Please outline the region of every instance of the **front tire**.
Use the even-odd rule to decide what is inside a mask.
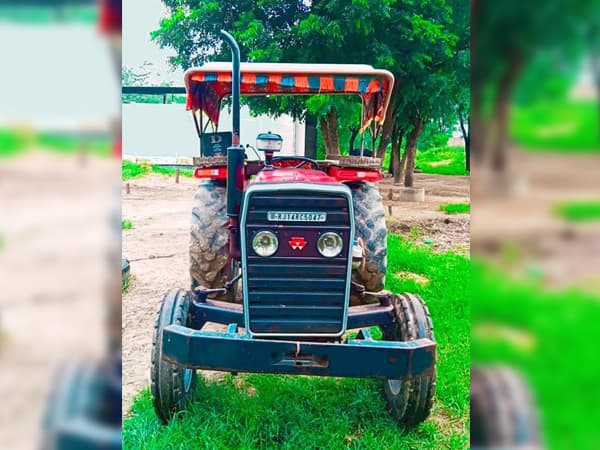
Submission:
[[[363,239],[365,250],[365,267],[352,270],[352,280],[366,287],[366,291],[377,292],[384,288],[387,263],[387,243],[386,239],[387,233],[383,201],[377,184],[372,183],[359,183],[350,185],[353,199],[355,226],[355,237]],[[376,303],[378,299],[366,297],[362,299],[358,294],[352,294],[350,300],[351,307],[365,303]]]
[[[501,366],[491,366],[471,369],[470,411],[471,421],[471,431],[470,436],[472,445],[485,448],[494,447],[513,448],[517,447],[542,448],[542,439],[540,430],[539,419],[530,389],[521,375],[512,368]]]
[[[395,380],[389,379],[384,382],[384,390],[391,410],[401,427],[408,429],[413,428],[428,417],[432,407],[435,389],[436,370],[434,366],[433,375],[417,377],[407,380]],[[384,339],[404,342],[424,338],[435,341],[432,323],[429,312],[424,301],[418,296],[406,293],[394,296],[393,300],[395,320],[394,328],[391,335],[384,335]]]
[[[157,415],[163,423],[167,424],[177,412],[184,410],[187,404],[191,399],[196,382],[196,375],[194,369],[186,369],[180,366],[172,364],[163,360],[162,345],[162,336],[164,328],[173,324],[185,326],[189,325],[189,309],[191,301],[191,294],[183,290],[172,290],[165,295],[156,317],[154,331],[151,361],[151,391],[154,407]]]

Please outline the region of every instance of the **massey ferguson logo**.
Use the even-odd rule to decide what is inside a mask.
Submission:
[[[323,212],[305,212],[283,211],[268,211],[267,216],[267,221],[279,221],[302,222],[325,222],[327,218],[327,214]]]
[[[292,237],[288,242],[290,246],[293,250],[303,250],[307,243],[305,239],[302,237]]]

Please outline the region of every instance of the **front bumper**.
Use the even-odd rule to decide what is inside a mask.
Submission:
[[[270,373],[280,374],[401,379],[417,376],[432,376],[434,371],[436,343],[426,338],[407,342],[383,341],[374,341],[366,329],[361,329],[356,339],[350,339],[345,343],[330,343],[284,340],[258,339],[238,332],[236,323],[232,323],[226,332],[217,332],[197,330],[177,325],[170,325],[163,330],[163,358],[169,362],[189,368],[237,372]]]

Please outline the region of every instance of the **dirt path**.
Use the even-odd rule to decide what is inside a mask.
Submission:
[[[0,297],[0,449],[38,448],[42,412],[47,406],[48,393],[59,365],[68,361],[96,358],[103,354],[105,346],[103,320],[106,312],[104,298],[107,277],[106,256],[109,239],[119,248],[118,233],[110,233],[108,211],[118,211],[119,162],[91,157],[83,167],[75,157],[33,150],[27,154],[0,162],[0,197],[3,203],[0,218],[0,234],[4,243],[0,248],[1,289]],[[110,179],[116,181],[111,190]]]
[[[151,174],[142,178],[129,181],[130,195],[123,190],[122,217],[133,222],[133,229],[123,231],[123,255],[131,261],[132,282],[123,297],[122,325],[123,329],[123,393],[124,413],[129,410],[133,397],[142,389],[149,385],[149,367],[154,316],[165,290],[177,287],[185,288],[189,285],[188,260],[189,225],[191,210],[191,204],[197,181],[193,179],[181,177],[179,185],[174,182],[174,178]],[[453,248],[468,250],[468,215],[448,216],[439,210],[439,204],[444,203],[468,201],[469,190],[468,177],[429,176],[418,173],[415,183],[426,188],[427,198],[425,203],[387,202],[392,205],[392,216],[389,220],[390,229],[411,236],[411,227],[419,226],[422,230],[418,240],[433,239],[435,248],[442,250]],[[392,183],[388,180],[380,183],[384,196]]]
[[[474,170],[473,187],[473,201],[476,206],[473,211],[471,233],[473,250],[479,254],[496,260],[517,276],[534,270],[547,287],[562,288],[574,285],[596,293],[600,291],[600,222],[576,224],[566,222],[552,212],[558,203],[588,199],[600,200],[600,154],[570,155],[566,154],[521,152],[514,150],[511,161],[511,172],[516,174],[516,181],[512,182],[508,194],[490,188],[489,176],[483,172]]]

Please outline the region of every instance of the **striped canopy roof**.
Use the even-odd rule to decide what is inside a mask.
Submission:
[[[290,64],[276,63],[241,63],[241,95],[304,95],[327,94],[357,94],[361,96],[363,104],[362,130],[374,121],[382,125],[394,82],[393,74],[385,70],[377,70],[367,65]],[[201,67],[190,69],[185,73],[185,83],[187,91],[187,109],[194,111],[201,110],[216,125],[218,124],[221,100],[231,94],[231,63],[208,63]]]

